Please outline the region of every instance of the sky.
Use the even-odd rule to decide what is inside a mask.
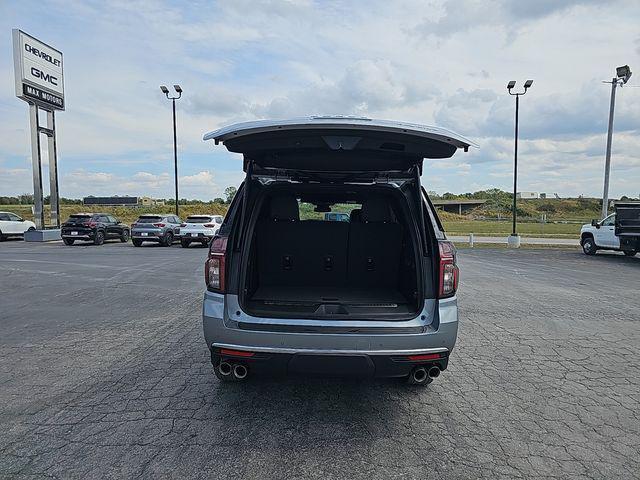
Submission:
[[[513,189],[514,98],[507,94],[507,81],[533,79],[535,83],[520,102],[519,190],[567,196],[601,196],[610,92],[610,82],[617,66],[627,64],[638,73],[617,93],[610,190],[610,197],[640,196],[640,1],[523,0],[273,1],[184,2],[156,0],[42,0],[0,1],[0,196],[32,192],[28,105],[15,97],[11,29],[17,27],[64,52],[66,110],[57,114],[60,196],[76,198],[91,194],[173,197],[173,159],[171,105],[158,86],[180,84],[185,92],[177,103],[180,198],[219,198],[227,186],[239,184],[243,177],[241,157],[202,139],[205,132],[239,121],[325,114],[353,115],[414,122],[448,128],[477,142],[480,148],[458,153],[451,159],[426,160],[422,182],[429,191],[461,193],[490,188]],[[45,150],[44,183],[48,174]]]

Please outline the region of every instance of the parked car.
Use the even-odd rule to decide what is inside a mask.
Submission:
[[[10,212],[0,212],[0,242],[10,237],[24,237],[25,231],[35,230],[35,223],[24,219],[17,215]]]
[[[77,240],[90,241],[97,245],[102,245],[106,240],[113,239],[118,239],[124,243],[128,242],[130,235],[130,227],[112,216],[104,213],[80,213],[70,215],[67,221],[62,224],[61,229],[61,236],[65,245],[73,245]]]
[[[581,229],[581,243],[584,253],[588,255],[593,255],[599,250],[610,250],[621,251],[628,256],[635,256],[640,249],[640,202],[616,203],[616,212],[599,221],[593,219],[591,224],[584,224]]]
[[[132,242],[135,247],[140,247],[145,242],[151,242],[158,243],[163,246],[168,247],[180,239],[180,226],[182,222],[179,217],[174,215],[152,214],[141,215],[132,226]]]
[[[427,385],[445,369],[456,341],[458,322],[457,300],[458,272],[455,247],[447,241],[436,211],[420,183],[424,158],[449,158],[460,148],[467,150],[472,142],[448,130],[405,123],[343,117],[315,117],[285,121],[259,121],[233,125],[204,135],[204,139],[223,143],[229,151],[243,154],[246,177],[232,203],[218,235],[212,240],[205,268],[206,291],[203,302],[203,330],[216,376],[223,381],[238,381],[263,372],[400,377],[412,384]],[[317,212],[339,204],[354,204],[354,211],[362,210],[348,222],[300,219],[301,202],[314,205]]]
[[[191,215],[186,218],[185,222],[181,224],[179,230],[181,246],[186,248],[192,243],[196,242],[204,245],[208,244],[218,231],[223,221],[222,215]]]

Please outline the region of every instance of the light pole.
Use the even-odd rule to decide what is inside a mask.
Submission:
[[[169,90],[166,86],[162,85],[160,88],[162,92],[166,95],[166,97],[172,101],[173,113],[173,133],[174,155],[174,164],[175,186],[175,212],[176,216],[179,216],[179,208],[178,203],[179,199],[178,190],[178,179],[177,156],[177,146],[176,123],[176,105],[175,101],[180,98],[182,94],[182,88],[178,85],[174,85],[174,89],[178,95],[169,97]]]
[[[524,91],[513,93],[512,91],[516,84],[516,81],[509,81],[507,87],[509,94],[516,97],[515,121],[514,162],[514,175],[513,198],[512,232],[509,240],[509,244],[517,247],[519,246],[519,242],[516,231],[516,226],[517,214],[516,210],[517,202],[517,166],[518,144],[518,134],[519,112],[519,97],[525,94],[531,86],[534,80],[526,80],[524,84]]]
[[[618,86],[622,87],[628,81],[632,74],[632,73],[628,65],[627,65],[616,68],[616,77],[613,77],[612,82],[602,82],[605,83],[612,83],[611,94],[608,129],[605,164],[604,181],[603,195],[602,214],[603,219],[608,215],[608,196],[609,186],[610,164],[614,113],[616,88]]]

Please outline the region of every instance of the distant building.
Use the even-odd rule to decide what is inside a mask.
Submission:
[[[166,202],[162,199],[155,199],[148,197],[140,197],[139,200],[139,204],[143,206],[164,206]]]
[[[539,198],[539,194],[536,192],[518,192],[515,196],[519,199],[535,199]]]
[[[466,212],[475,208],[480,207],[485,204],[488,200],[467,199],[462,200],[432,200],[434,207],[438,210],[442,210],[448,212],[457,213],[461,215]]]
[[[83,204],[89,206],[128,206],[132,207],[147,206],[165,205],[164,200],[157,200],[149,197],[115,196],[99,197],[93,196],[83,197]]]

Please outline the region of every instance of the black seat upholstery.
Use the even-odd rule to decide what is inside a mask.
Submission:
[[[260,284],[286,286],[312,285],[314,286],[345,285],[347,276],[347,249],[349,229],[349,223],[308,220],[299,222],[299,208],[295,198],[282,196],[271,198],[269,209],[269,218],[259,221],[257,228],[257,244]]]
[[[383,197],[374,197],[364,202],[362,209],[362,223],[350,223],[348,254],[348,284],[356,286],[385,286],[392,287],[398,285],[398,280],[402,238],[402,228],[393,218],[389,204]]]
[[[398,287],[402,241],[402,228],[394,219],[388,201],[381,197],[372,198],[363,204],[360,221],[338,222],[314,220],[299,220],[299,210],[297,200],[293,197],[272,197],[268,210],[270,216],[258,222],[256,236],[256,241],[258,260],[259,284],[274,286],[309,286]]]

